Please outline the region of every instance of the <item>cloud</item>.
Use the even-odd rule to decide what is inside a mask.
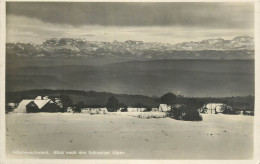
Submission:
[[[95,27],[87,28],[85,26],[80,28],[76,28],[70,25],[64,25],[48,23],[42,21],[34,18],[30,18],[22,16],[10,15],[8,15],[6,21],[7,19],[7,42],[33,42],[40,43],[46,40],[46,39],[55,38],[69,37],[74,38],[86,38],[93,37],[96,35],[90,32],[92,31],[96,31]],[[90,33],[86,32],[89,31]]]
[[[230,39],[236,36],[241,35],[253,35],[253,31],[245,29],[216,29],[195,27],[167,26],[110,26],[90,25],[74,26],[67,24],[65,25],[46,22],[38,19],[23,16],[9,15],[7,17],[7,42],[30,42],[41,43],[46,40],[52,38],[78,38],[85,39],[91,41],[111,41],[116,40],[120,41],[133,40],[137,40],[147,42],[162,42],[175,44],[176,43],[187,41],[196,41],[204,39],[213,38],[217,38],[221,37],[225,39]]]
[[[55,24],[66,24],[74,26],[90,25],[111,26],[174,26],[191,27],[214,28],[229,28],[252,29],[254,25],[254,2],[228,2],[212,3],[214,2],[206,3],[187,3],[175,2],[149,3],[141,2],[137,3],[129,2],[84,2],[76,2],[72,3],[66,2],[7,2],[7,14],[10,14],[29,17],[32,18],[36,18],[45,22]]]
[[[89,37],[93,37],[97,35],[90,34],[86,34],[82,36]]]

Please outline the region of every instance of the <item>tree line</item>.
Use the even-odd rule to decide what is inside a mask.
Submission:
[[[223,98],[207,97],[201,98],[185,97],[181,95],[176,95],[173,93],[166,93],[160,97],[156,96],[151,97],[139,95],[115,94],[102,92],[88,91],[89,92],[82,91],[78,91],[70,90],[66,91],[60,90],[32,90],[28,91],[8,92],[6,94],[6,105],[10,102],[18,103],[24,99],[34,99],[36,96],[41,95],[52,97],[60,97],[63,104],[63,110],[65,113],[68,107],[74,107],[79,113],[81,108],[96,108],[107,107],[108,111],[113,112],[117,111],[120,107],[122,112],[127,111],[127,107],[144,108],[148,109],[146,111],[151,111],[151,109],[155,107],[158,108],[159,104],[166,104],[170,106],[172,111],[168,112],[169,117],[177,119],[192,119],[196,120],[200,119],[198,114],[196,111],[205,104],[210,103],[223,103],[233,107],[234,110],[238,110],[242,111],[247,110],[254,110],[254,96],[248,95],[250,96],[236,97],[221,97]],[[9,112],[11,111],[10,107],[6,106],[6,111]],[[181,104],[183,105],[177,108],[175,104]],[[189,118],[194,117],[196,118]]]
[[[162,96],[161,96],[159,101],[163,104],[167,104],[171,109],[167,112],[167,116],[171,118],[179,120],[196,121],[201,121],[202,119],[201,115],[199,114],[198,109],[203,106],[203,102],[199,101],[198,102],[196,98],[186,98],[182,96],[178,96],[172,93],[167,93]],[[109,112],[117,112],[121,107],[121,112],[127,112],[127,110],[128,106],[126,104],[120,103],[118,99],[114,96],[110,96],[112,97],[109,97],[105,106],[91,105],[87,105],[82,102],[78,102],[78,103],[74,105],[75,109],[75,112],[80,112],[81,108],[89,108],[106,107]],[[61,96],[64,108],[66,108],[70,106],[73,106],[72,101],[73,100],[70,100],[68,96]],[[146,112],[152,111],[152,107],[139,103],[135,103],[130,107],[141,108],[146,108]]]

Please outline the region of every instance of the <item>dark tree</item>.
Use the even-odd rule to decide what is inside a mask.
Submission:
[[[111,96],[108,100],[106,104],[107,110],[110,112],[116,112],[119,108],[119,103],[118,99],[117,99],[113,96]]]
[[[5,107],[5,113],[8,113],[13,111],[13,108],[7,105]]]
[[[86,108],[98,108],[103,107],[105,106],[101,105],[94,104],[92,105],[85,105]]]
[[[185,103],[183,107],[182,105],[183,110],[182,108],[182,114],[181,119],[187,121],[202,121],[202,116],[199,114],[198,109],[202,107],[203,106],[203,102],[196,100],[198,99],[193,98],[189,98],[185,100]]]
[[[128,109],[127,105],[126,105],[122,103],[120,103],[119,106],[119,108],[123,108],[121,110],[121,112],[127,112],[127,107]]]
[[[169,105],[171,108],[171,110],[167,112],[168,117],[175,118],[173,119],[178,119],[180,114],[178,113],[180,113],[179,109],[174,106],[176,103],[177,105],[177,96],[175,94],[171,93],[167,93],[162,96],[161,97],[161,103]]]
[[[133,107],[138,108],[146,108],[147,106],[143,104],[139,103],[136,103],[132,105]]]
[[[74,112],[76,112],[80,113],[82,108],[86,107],[85,106],[84,102],[80,101],[81,102],[78,102],[75,106]]]
[[[152,109],[151,107],[146,107],[146,108],[145,112],[149,112],[153,110]]]
[[[73,103],[69,96],[65,95],[61,95],[61,97],[60,95],[61,101],[63,105],[63,111],[65,112],[67,108],[72,106],[73,104]]]
[[[192,110],[197,110],[197,109],[202,107],[204,103],[202,101],[198,101],[198,100],[194,98],[191,98],[187,99],[185,103],[187,106],[188,107]]]
[[[177,96],[175,94],[171,93],[167,93],[162,96],[161,97],[161,103],[163,103],[171,106],[172,109],[173,107],[173,105],[177,103]]]
[[[172,104],[176,104],[177,98],[177,96],[175,94],[171,93],[167,93],[162,96],[161,97],[161,102],[165,104],[172,105]]]
[[[192,98],[186,98],[182,96],[177,96],[171,93],[167,93],[161,97],[161,102],[163,103],[171,106],[171,110],[167,113],[168,117],[179,120],[194,121],[201,121],[202,119],[202,118],[197,110],[203,105],[203,102],[199,101],[196,100],[198,99]]]
[[[182,119],[186,121],[202,121],[203,118],[202,117],[199,113],[198,111],[194,110],[188,110],[190,111],[186,112]]]

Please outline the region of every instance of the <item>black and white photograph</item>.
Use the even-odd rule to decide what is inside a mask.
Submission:
[[[5,1],[5,31],[4,54],[1,54],[5,64],[4,86],[4,141],[5,159],[57,159],[106,160],[110,159],[121,160],[253,160],[257,158],[255,140],[256,76],[255,68],[256,56],[255,1],[187,2],[101,2],[93,1],[89,2],[15,1]]]

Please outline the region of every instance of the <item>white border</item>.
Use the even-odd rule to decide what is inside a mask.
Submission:
[[[260,86],[259,88],[260,80],[260,55],[259,57],[260,47],[259,45],[260,41],[260,1],[258,0],[255,3],[255,109],[254,128],[254,159],[257,160],[258,160],[258,164],[260,163],[260,140],[259,142],[260,134],[260,112],[258,109],[260,106],[260,102],[257,100],[260,100],[259,95],[260,97]]]
[[[6,32],[5,23],[6,25],[5,8],[5,1],[0,0],[0,164],[2,161],[2,159],[5,159],[5,118],[5,45],[6,35],[5,30]]]
[[[6,33],[5,35],[6,27],[6,23],[5,2],[22,2],[25,0],[0,0],[0,164],[11,163],[18,164],[23,163],[28,164],[35,163],[46,164],[44,163],[57,164],[64,163],[68,164],[73,163],[94,163],[98,164],[103,163],[128,163],[133,163],[137,164],[146,163],[157,163],[161,164],[170,163],[183,163],[194,164],[209,163],[216,164],[221,163],[234,164],[232,163],[246,164],[250,163],[255,164],[260,164],[260,112],[258,108],[260,107],[260,102],[258,102],[260,95],[260,57],[260,46],[258,46],[260,42],[260,0],[184,0],[145,0],[128,0],[124,1],[120,0],[75,0],[52,0],[54,1],[46,0],[42,0],[39,2],[255,2],[255,105],[254,128],[254,160],[76,160],[72,159],[68,160],[64,159],[56,159],[52,160],[48,159],[41,159],[37,160],[25,159],[20,160],[18,159],[6,159],[5,154],[5,49]],[[35,2],[38,0],[26,0],[26,2]]]

